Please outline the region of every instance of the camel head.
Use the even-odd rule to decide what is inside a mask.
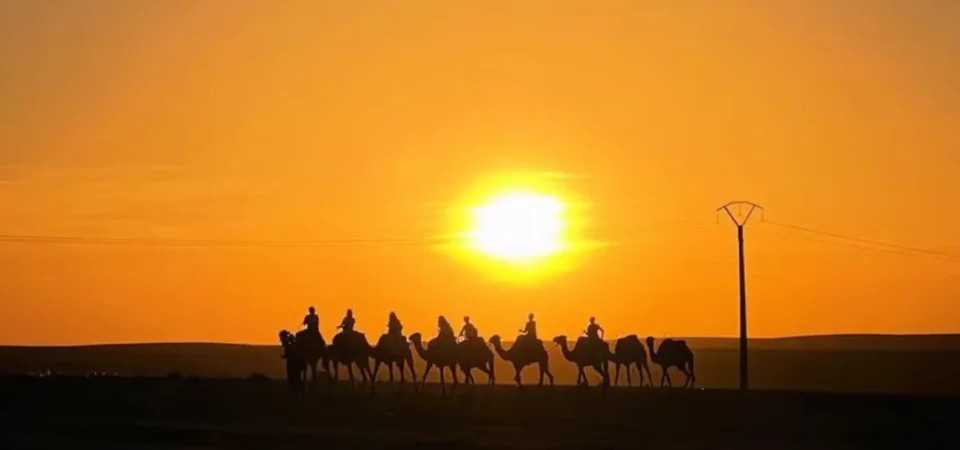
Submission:
[[[655,343],[655,338],[651,336],[650,336],[646,338],[645,341],[648,346],[653,347]]]
[[[422,337],[421,333],[417,332],[418,333],[414,333],[409,336],[409,340],[410,342],[415,344],[420,343],[422,343]]]
[[[567,347],[568,340],[567,336],[563,335],[554,338],[553,341],[556,345],[563,347]]]
[[[284,329],[285,330],[281,330],[278,334],[279,339],[282,345],[287,345],[290,339],[291,335],[289,331]]]
[[[494,335],[489,338],[489,342],[494,345],[501,345],[501,339],[499,335]]]

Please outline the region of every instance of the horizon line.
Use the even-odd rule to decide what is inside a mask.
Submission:
[[[125,346],[174,345],[210,345],[233,346],[262,347],[277,346],[280,344],[267,343],[200,341],[158,341],[124,342],[87,343],[79,344],[8,344],[0,343],[0,348],[71,348]],[[767,341],[820,338],[844,338],[865,337],[869,338],[898,337],[904,338],[913,337],[955,337],[960,338],[960,332],[948,333],[929,333],[851,333],[792,335],[768,337],[751,337],[747,341]],[[674,339],[719,340],[727,340],[736,341],[740,339],[735,336],[675,336],[670,338]],[[616,342],[621,337],[603,340],[609,343]],[[545,343],[549,343],[550,339],[542,339]],[[659,340],[665,338],[653,336]],[[509,343],[515,340],[504,340]]]

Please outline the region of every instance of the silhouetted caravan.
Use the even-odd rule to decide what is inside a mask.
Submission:
[[[621,367],[625,365],[628,386],[632,386],[631,371],[631,366],[635,365],[640,377],[640,386],[644,386],[644,372],[646,372],[646,378],[651,386],[653,385],[652,378],[648,365],[647,351],[637,335],[629,335],[616,341],[612,359],[616,366],[614,385],[618,385]]]
[[[658,351],[655,348],[655,338],[647,337],[646,342],[650,352],[650,357],[652,362],[660,366],[662,371],[661,386],[667,385],[672,386],[668,371],[672,367],[676,367],[687,376],[683,387],[693,387],[696,379],[694,368],[694,357],[693,353],[684,340],[665,339],[661,344]]]
[[[456,371],[458,359],[456,342],[446,339],[434,338],[425,349],[422,340],[422,335],[419,333],[413,333],[410,337],[410,341],[418,355],[426,362],[426,367],[422,379],[421,393],[426,384],[427,377],[435,365],[440,371],[441,392],[445,395],[446,391],[445,369],[449,369],[453,377],[452,389],[455,389],[458,383]]]
[[[385,364],[388,370],[390,383],[394,383],[393,368],[395,364],[399,370],[401,386],[405,383],[405,368],[409,367],[416,390],[417,379],[410,347],[406,337],[402,333],[402,325],[396,315],[391,311],[388,324],[388,332],[381,336],[376,346],[373,350],[374,365],[373,374],[375,379],[378,374],[380,365]]]
[[[603,378],[602,385],[605,387],[609,385],[609,376],[608,363],[612,357],[609,348],[603,341],[595,342],[595,338],[583,337],[579,337],[573,350],[569,349],[568,338],[565,336],[558,336],[552,341],[560,347],[565,359],[576,364],[578,369],[577,386],[587,384],[584,368],[589,367],[593,368]]]
[[[494,360],[493,352],[489,348],[486,343],[479,335],[476,327],[471,324],[469,317],[464,317],[465,324],[460,334],[464,339],[457,345],[458,364],[464,375],[466,384],[476,384],[472,374],[473,369],[477,369],[485,373],[488,377],[488,385],[492,387],[495,383]]]
[[[333,365],[332,375],[336,381],[340,363],[346,365],[351,383],[355,382],[353,370],[354,364],[359,369],[364,383],[369,382],[372,390],[375,385],[369,361],[373,354],[373,349],[369,344],[364,334],[354,330],[355,321],[351,310],[347,310],[347,314],[339,327],[342,331],[333,338],[333,343],[328,349],[329,358]]]
[[[497,354],[503,360],[512,364],[515,370],[515,381],[518,387],[522,387],[521,376],[522,369],[528,365],[537,364],[540,371],[540,375],[539,386],[543,386],[545,374],[549,379],[550,385],[554,386],[554,377],[549,371],[547,351],[540,340],[527,339],[523,340],[519,339],[508,351],[503,348],[501,339],[499,335],[494,335],[489,340]]]
[[[279,333],[279,338],[283,351],[281,358],[285,360],[286,372],[286,376],[290,393],[296,395],[304,392],[304,381],[306,368],[306,364],[297,347],[295,338],[291,332],[282,329]]]

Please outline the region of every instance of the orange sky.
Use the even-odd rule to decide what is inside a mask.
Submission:
[[[2,234],[189,239],[291,240],[438,236],[453,232],[451,220],[476,190],[511,175],[546,182],[573,203],[583,237],[609,243],[566,258],[569,270],[522,283],[507,282],[469,259],[428,245],[356,245],[304,248],[184,248],[0,243],[0,343],[31,344],[154,341],[273,342],[278,328],[296,326],[309,304],[317,304],[328,335],[349,305],[357,311],[359,329],[378,335],[391,308],[397,310],[409,330],[432,332],[437,314],[471,315],[483,334],[513,336],[529,311],[536,311],[543,335],[577,334],[594,314],[610,334],[731,335],[737,334],[736,232],[726,220],[717,225],[713,208],[729,200],[747,199],[766,205],[768,220],[960,255],[960,89],[960,3],[947,0],[890,0],[725,2],[506,0],[316,1],[65,0],[61,1],[0,1],[0,194]],[[874,332],[960,332],[960,262],[825,243],[757,220],[746,231],[751,330],[754,336]]]

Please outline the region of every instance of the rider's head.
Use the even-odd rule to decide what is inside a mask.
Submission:
[[[315,307],[311,306],[310,306],[308,310],[310,314],[314,314],[315,312]]]
[[[442,315],[438,317],[438,324],[442,324],[441,325],[446,323],[446,320],[444,316]]]
[[[594,324],[596,320],[595,317],[590,317],[589,322],[592,324]]]
[[[535,314],[531,313],[528,315],[528,319],[532,321],[533,319],[534,321],[534,315]]]
[[[470,317],[465,315],[463,319],[465,323],[469,323],[470,321]]]
[[[397,318],[396,317],[396,316],[395,312],[390,312],[389,317],[393,319]]]
[[[352,317],[353,316],[353,312],[352,309],[348,309],[346,313],[346,314],[348,317]]]

